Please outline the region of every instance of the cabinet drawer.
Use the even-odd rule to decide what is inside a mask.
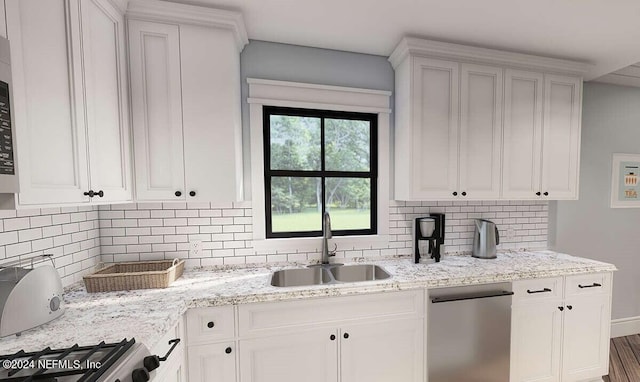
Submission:
[[[566,276],[566,296],[570,296],[590,294],[609,294],[611,290],[611,273],[598,273],[594,274],[590,274],[570,276]]]
[[[309,300],[303,300],[269,303],[259,303],[238,306],[239,336],[246,336],[257,335],[280,330],[294,330],[312,326],[329,325],[347,320],[378,317],[391,318],[416,318],[424,316],[424,294],[422,290],[416,291],[396,292],[359,296],[337,297]]]
[[[189,345],[207,343],[213,341],[233,338],[235,333],[234,329],[235,325],[234,310],[234,306],[225,306],[223,307],[216,307],[191,309],[187,311],[186,319],[187,329],[187,336],[189,340]]]
[[[514,295],[513,299],[514,303],[519,302],[525,302],[559,298],[563,297],[563,277],[557,277],[555,278],[537,279],[517,281],[513,283],[513,287]]]
[[[151,354],[157,355],[161,357],[167,353],[171,347],[168,341],[178,338],[181,340],[174,351],[171,355],[171,357],[180,350],[184,347],[185,341],[184,329],[184,325],[182,317],[175,326],[165,333],[156,345],[154,345],[152,349],[150,349]]]

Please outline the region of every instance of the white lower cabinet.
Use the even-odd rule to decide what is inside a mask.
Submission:
[[[186,373],[186,369],[184,361],[184,355],[183,351],[178,352],[180,353],[172,354],[172,359],[171,359],[157,371],[156,375],[153,380],[153,382],[187,382]]]
[[[187,331],[189,382],[358,382],[424,382],[424,291],[418,290],[380,294],[240,305],[234,309],[235,316],[230,315],[229,307],[219,307],[196,309],[187,313]],[[203,343],[202,336],[207,334],[207,329],[211,331],[210,338],[218,338],[210,343]],[[236,327],[226,325],[229,321],[238,323]],[[228,335],[226,342],[219,338]]]
[[[560,355],[562,347],[561,335],[562,313],[558,308],[563,300],[553,300],[546,302],[512,306],[512,326],[511,381],[522,381],[553,382],[558,381],[560,373]]]
[[[234,341],[227,341],[213,344],[192,346],[188,347],[188,371],[189,381],[228,382],[233,382],[237,380],[236,365],[236,347]]]
[[[402,381],[409,382],[416,382],[423,381],[424,357],[424,319],[407,319],[345,326],[341,333],[340,346],[341,382],[357,382],[361,381],[374,382]]]
[[[240,341],[240,382],[298,382],[303,380],[307,382],[330,382],[337,381],[338,375],[338,330],[326,329],[320,329],[290,334],[280,335]]]
[[[512,316],[511,382],[563,382],[592,381],[608,374],[611,313],[611,273],[604,273],[551,279],[531,280],[514,282],[514,298]]]
[[[162,357],[167,355],[173,344],[172,340],[176,339],[180,339],[180,341],[171,352],[168,356],[166,361],[160,363],[160,367],[155,370],[155,374],[153,378],[153,382],[187,382],[185,356],[185,340],[184,323],[182,319],[166,333],[156,346],[150,349],[150,353]]]

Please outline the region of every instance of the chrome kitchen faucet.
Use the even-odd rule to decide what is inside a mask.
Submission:
[[[336,256],[337,247],[336,243],[333,251],[328,251],[328,239],[332,238],[331,226],[331,222],[329,212],[325,212],[323,216],[323,221],[322,230],[323,234],[322,247],[322,257],[321,264],[329,264],[329,257]]]

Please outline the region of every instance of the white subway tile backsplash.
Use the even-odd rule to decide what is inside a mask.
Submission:
[[[269,250],[255,251],[252,242],[252,212],[250,202],[214,204],[177,202],[128,204],[94,207],[89,206],[22,210],[16,211],[0,211],[0,259],[37,253],[52,253],[65,285],[80,280],[82,275],[92,271],[97,262],[152,260],[177,257],[188,258],[188,265],[215,265],[244,263],[294,261],[310,261],[319,259],[319,245],[313,251]],[[390,241],[356,244],[346,248],[339,248],[338,257],[347,258],[412,254],[412,220],[433,211],[447,214],[447,235],[445,246],[447,252],[469,251],[472,240],[474,218],[494,219],[502,232],[502,248],[544,248],[547,244],[548,203],[544,202],[494,201],[470,202],[392,202],[390,206],[389,227]],[[202,240],[202,249],[198,256],[189,258],[190,240]]]

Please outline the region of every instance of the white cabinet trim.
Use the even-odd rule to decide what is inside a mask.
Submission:
[[[565,60],[497,50],[416,38],[404,37],[390,56],[389,60],[395,69],[409,55],[427,56],[495,65],[500,65],[569,74],[582,75],[587,73],[593,65],[581,62]]]
[[[230,30],[234,36],[240,52],[249,41],[242,14],[238,12],[229,11],[205,7],[174,3],[166,1],[146,0],[132,0],[128,2],[127,15],[128,19],[140,19],[175,24],[188,24],[204,26]]]
[[[390,115],[389,100],[392,92],[385,91],[289,82],[248,78],[249,87],[251,154],[253,237],[254,250],[273,246],[265,243],[278,239],[266,240],[265,223],[264,159],[263,140],[263,105],[272,105],[333,110],[364,111],[378,113],[378,155],[377,236],[367,237],[374,240],[387,237],[389,230],[389,205],[390,183],[389,162],[390,158],[389,119]],[[318,247],[321,242],[320,238],[293,238],[286,240],[289,245],[302,250],[311,247]],[[338,249],[349,243],[353,244],[353,238],[346,236],[332,239],[338,244]]]

